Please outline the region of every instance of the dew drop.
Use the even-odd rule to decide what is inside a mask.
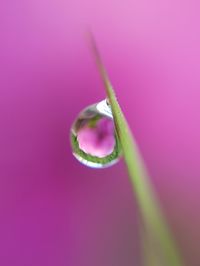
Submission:
[[[75,121],[72,126],[71,131],[71,143],[73,154],[80,162],[89,167],[96,168],[103,168],[111,166],[118,162],[120,158],[121,152],[120,144],[115,129],[111,109],[106,99],[100,102],[87,107],[80,113]]]

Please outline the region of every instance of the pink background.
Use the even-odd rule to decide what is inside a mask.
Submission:
[[[126,0],[122,1],[90,0],[33,0],[27,1],[2,0],[0,4],[0,201],[0,266],[139,266],[139,261],[136,204],[132,194],[125,168],[122,162],[112,168],[104,170],[92,170],[81,165],[72,157],[68,137],[71,124],[77,113],[84,107],[105,97],[101,81],[83,35],[89,26],[94,32],[120,102],[140,147],[160,199],[162,203],[170,224],[184,255],[188,266],[200,266],[200,211],[200,83],[200,27],[199,4],[197,0],[159,0]]]

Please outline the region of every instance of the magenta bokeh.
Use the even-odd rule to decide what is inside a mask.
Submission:
[[[117,95],[140,147],[152,179],[173,231],[189,266],[200,266],[200,233],[199,229],[200,219],[199,205],[200,199],[200,117],[200,19],[199,12],[200,4],[195,0],[141,1],[71,0],[66,1],[56,0],[7,1],[3,0],[0,4],[0,153],[0,265],[5,266],[95,266],[139,266],[139,252],[136,205],[123,162],[109,169],[95,170],[87,168],[77,162],[71,154],[69,139],[69,130],[76,115],[86,106],[104,98],[103,86],[98,74],[84,35],[89,27],[94,32]]]

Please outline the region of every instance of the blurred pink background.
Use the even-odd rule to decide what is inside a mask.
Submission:
[[[200,266],[200,210],[200,114],[200,19],[199,12],[200,4],[195,0],[170,0],[166,1],[150,0],[131,1],[81,0],[51,0],[9,1],[3,0],[0,4],[0,195],[0,265],[5,266],[121,266],[140,266],[136,206],[123,162],[109,169],[103,170],[92,170],[81,165],[72,157],[69,141],[70,126],[78,112],[84,107],[105,98],[102,84],[86,42],[84,34],[89,27],[94,32],[117,95],[140,147],[159,197],[163,206],[169,222],[185,257],[187,266]]]

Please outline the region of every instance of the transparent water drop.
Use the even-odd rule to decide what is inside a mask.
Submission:
[[[113,165],[119,161],[121,153],[120,143],[115,130],[113,118],[111,109],[107,100],[103,100],[84,109],[78,116],[72,126],[71,131],[71,142],[73,154],[80,162],[89,167],[96,168],[104,168]]]

